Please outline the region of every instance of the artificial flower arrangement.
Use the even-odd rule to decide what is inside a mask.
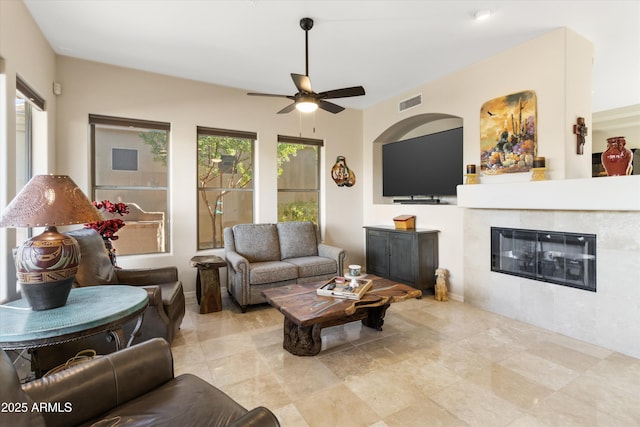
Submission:
[[[107,200],[100,201],[102,202],[93,201],[93,205],[100,211],[111,213],[112,218],[85,224],[85,227],[95,229],[102,237],[111,263],[117,268],[116,255],[116,251],[110,242],[117,239],[120,237],[115,235],[120,229],[126,225],[122,219],[114,217],[117,215],[123,216],[129,213],[129,207],[124,203],[113,203]]]
[[[112,218],[101,221],[85,224],[86,227],[95,229],[104,239],[116,240],[120,237],[115,235],[120,229],[126,225],[122,219],[114,217],[117,215],[123,216],[129,213],[129,207],[124,203],[119,202],[117,203],[113,203],[108,200],[99,201],[93,201],[93,205],[99,210],[110,213]]]

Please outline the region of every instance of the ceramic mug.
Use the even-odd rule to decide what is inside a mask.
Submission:
[[[360,276],[361,274],[361,266],[359,265],[349,265],[349,275],[352,276]]]

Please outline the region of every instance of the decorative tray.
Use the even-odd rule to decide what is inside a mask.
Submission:
[[[323,284],[317,289],[317,294],[323,296],[327,296],[357,300],[361,299],[364,294],[372,287],[372,280],[360,279],[354,279],[348,280],[343,277],[336,276]]]

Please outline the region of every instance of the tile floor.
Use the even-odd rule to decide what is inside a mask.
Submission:
[[[315,357],[300,357],[289,354],[282,347],[282,315],[269,305],[251,307],[244,315],[223,289],[223,311],[200,316],[196,302],[189,303],[181,331],[172,346],[177,374],[191,372],[219,387],[247,408],[263,405],[275,412],[283,427],[430,426],[640,426],[640,360],[475,308],[456,301],[437,302],[430,296],[395,304],[387,311],[382,332],[369,329],[358,322],[322,330],[323,351]]]

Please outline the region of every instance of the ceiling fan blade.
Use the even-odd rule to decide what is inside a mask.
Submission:
[[[318,98],[325,99],[341,98],[350,97],[361,96],[366,94],[364,88],[361,86],[352,87],[339,89],[322,92],[318,94]]]
[[[294,96],[277,94],[259,93],[247,93],[247,95],[252,96],[257,96],[274,97],[278,97],[292,99],[292,100],[296,98],[292,97]]]
[[[306,75],[303,75],[292,73],[291,76],[294,83],[296,87],[300,92],[313,93],[311,86],[310,78]]]
[[[296,108],[296,104],[295,102],[291,104],[279,111],[278,112],[277,114],[283,114],[288,113],[292,111]]]
[[[335,114],[340,112],[344,110],[345,108],[336,104],[329,102],[321,100],[318,100],[318,106],[319,108],[324,110]]]

